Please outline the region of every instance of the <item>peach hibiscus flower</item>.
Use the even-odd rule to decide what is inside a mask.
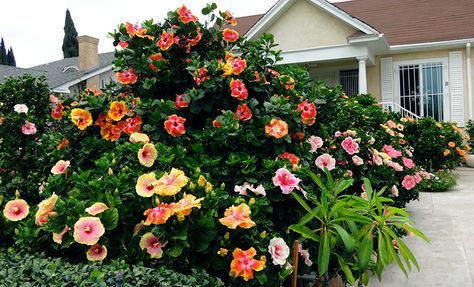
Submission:
[[[177,193],[187,184],[188,180],[183,171],[182,171],[173,167],[169,175],[166,171],[164,174],[157,182],[156,191],[159,195],[164,196],[171,196]]]
[[[121,84],[126,85],[131,84],[135,84],[138,78],[138,77],[134,72],[133,68],[129,68],[128,70],[121,72],[117,72],[116,75],[117,79]]]
[[[101,202],[97,202],[95,203],[89,207],[84,210],[90,215],[94,216],[105,211],[109,209],[107,205]]]
[[[59,160],[51,169],[51,173],[55,175],[65,173],[70,164],[70,161]]]
[[[285,137],[288,133],[288,125],[285,121],[276,119],[277,118],[273,118],[270,122],[270,123],[265,126],[265,131],[268,136],[272,136],[276,138],[281,138]]]
[[[97,243],[92,246],[89,249],[86,253],[87,259],[90,261],[100,261],[104,260],[107,255],[107,248],[103,245]]]
[[[90,112],[86,110],[78,108],[74,108],[71,112],[70,116],[73,123],[81,130],[85,130],[86,128],[92,124],[93,120],[92,121],[92,116]]]
[[[201,208],[201,204],[200,202],[205,199],[203,197],[198,199],[193,195],[184,193],[183,198],[179,200],[176,204],[173,205],[174,213],[175,214],[176,214],[179,221],[183,221],[185,216],[189,215],[194,207]]]
[[[237,248],[232,252],[233,259],[231,263],[230,276],[235,277],[241,276],[246,281],[254,278],[253,271],[262,271],[265,267],[266,260],[265,256],[261,256],[260,260],[254,259],[256,255],[256,251],[252,246],[249,250],[244,250]]]
[[[237,207],[233,205],[225,210],[224,217],[219,219],[219,222],[224,225],[231,229],[235,229],[239,227],[247,229],[255,226],[255,222],[250,218],[251,211],[248,205],[244,203],[242,203]]]
[[[74,231],[73,236],[75,241],[81,244],[89,245],[93,245],[97,243],[100,237],[105,233],[105,229],[99,218],[95,217],[81,217],[74,225]]]
[[[58,244],[62,244],[62,239],[65,233],[66,233],[72,229],[66,225],[63,230],[59,233],[53,233],[53,241]]]
[[[124,101],[114,101],[110,103],[110,107],[107,114],[111,119],[115,121],[119,121],[126,115],[127,111],[126,105]]]
[[[40,226],[43,225],[48,222],[49,215],[50,216],[55,216],[56,214],[53,210],[58,199],[58,197],[54,192],[50,197],[41,201],[38,205],[38,209],[35,215],[35,224]]]
[[[173,114],[174,115],[169,116],[167,120],[164,123],[165,130],[172,136],[174,137],[178,137],[184,134],[185,134],[185,128],[184,124],[186,120],[186,119]]]
[[[158,182],[153,171],[150,173],[141,175],[138,179],[136,184],[135,189],[138,195],[144,197],[151,197],[157,190],[156,185],[157,187]]]
[[[149,143],[150,139],[149,139],[148,135],[147,135],[143,133],[135,132],[131,134],[129,138],[130,142],[135,143],[140,142],[144,144]]]
[[[155,147],[152,143],[146,143],[138,152],[138,157],[140,164],[141,164],[146,167],[151,167],[154,163],[157,157],[157,151]]]
[[[27,216],[29,212],[29,206],[25,200],[21,199],[14,199],[16,200],[11,200],[7,202],[4,208],[3,213],[6,218],[11,221],[19,221],[27,217]]]
[[[173,215],[174,209],[174,205],[171,204],[159,203],[159,200],[157,200],[158,204],[156,207],[149,209],[144,212],[144,215],[148,217],[144,223],[147,226],[152,224],[159,225],[166,223],[169,218]]]
[[[231,43],[232,43],[236,42],[239,38],[239,33],[233,29],[225,28],[222,33],[224,41]]]
[[[161,243],[158,237],[157,237],[150,232],[148,232],[141,237],[139,245],[142,250],[146,249],[148,254],[150,254],[152,259],[153,258],[161,258],[163,253],[162,247],[165,245]]]

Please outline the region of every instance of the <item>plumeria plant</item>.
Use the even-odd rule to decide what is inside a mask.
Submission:
[[[365,286],[369,281],[369,271],[375,272],[380,280],[383,269],[394,261],[406,276],[412,265],[419,269],[418,264],[413,254],[400,237],[399,231],[403,230],[410,236],[416,235],[429,242],[426,236],[411,225],[411,221],[407,213],[402,209],[388,205],[393,200],[383,197],[384,190],[377,191],[372,189],[369,179],[364,179],[364,192],[360,195],[350,195],[343,193],[354,181],[346,179],[335,180],[327,168],[323,168],[326,179],[324,183],[322,175],[317,175],[308,169],[307,172],[313,180],[313,184],[304,187],[309,191],[315,188],[322,191],[319,196],[309,193],[306,200],[296,193],[291,193],[308,213],[297,223],[290,226],[291,230],[301,235],[301,241],[309,240],[317,251],[317,280],[325,285],[337,275],[342,275],[347,283],[354,284],[358,278]]]

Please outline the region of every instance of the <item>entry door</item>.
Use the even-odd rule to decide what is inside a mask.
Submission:
[[[399,66],[400,105],[404,108],[421,117],[426,116],[431,116],[438,121],[443,120],[443,64],[439,62],[430,63]]]

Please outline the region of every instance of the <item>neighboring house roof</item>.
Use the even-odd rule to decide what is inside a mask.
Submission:
[[[437,42],[467,39],[474,39],[474,29],[472,25],[472,19],[474,19],[474,2],[470,0],[458,0],[454,1],[438,0],[355,0],[343,2],[329,3],[323,0],[310,0],[314,3],[333,5],[358,20],[382,33],[390,46]],[[286,2],[281,0],[265,14],[242,17],[237,18],[238,24],[235,28],[241,35],[245,35],[254,28],[280,3]]]
[[[44,75],[49,86],[53,91],[58,87],[67,85],[69,83],[76,83],[87,79],[96,75],[98,71],[101,71],[105,69],[111,69],[115,58],[114,56],[115,52],[99,53],[99,64],[94,68],[84,71],[79,71],[79,57],[68,58],[28,68],[20,68],[0,65],[0,83],[4,82],[6,77],[14,77],[22,75],[29,74],[36,77]]]
[[[332,4],[336,6],[357,18],[369,24],[383,33],[390,46],[399,45],[456,40],[474,38],[474,29],[472,25],[472,20],[474,17],[474,2],[471,0],[458,0],[452,1],[440,0],[355,0],[351,1],[334,3]]]

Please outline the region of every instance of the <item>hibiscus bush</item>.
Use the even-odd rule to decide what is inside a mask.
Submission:
[[[115,69],[118,84],[101,91],[86,90],[77,98],[50,98],[51,116],[47,137],[50,143],[47,153],[53,164],[46,164],[42,171],[47,178],[42,186],[40,203],[29,200],[21,194],[14,195],[4,206],[6,225],[15,230],[15,248],[29,251],[40,250],[76,261],[99,261],[117,259],[152,267],[165,266],[187,274],[193,268],[203,269],[223,279],[227,286],[274,286],[281,283],[292,271],[290,245],[301,236],[287,229],[309,212],[291,193],[314,199],[320,190],[311,185],[312,179],[307,169],[320,173],[327,169],[337,179],[353,179],[354,184],[343,192],[370,198],[372,193],[364,191],[363,178],[369,178],[377,188],[388,185],[383,195],[394,199],[394,205],[402,206],[418,196],[416,186],[423,174],[412,160],[411,148],[404,140],[402,119],[392,119],[379,108],[370,96],[347,98],[342,92],[311,81],[308,72],[297,66],[277,66],[280,56],[270,34],[256,41],[245,41],[232,27],[236,20],[227,12],[217,12],[214,3],[203,9],[206,20],[202,23],[184,6],[170,13],[161,24],[148,20],[140,24],[124,23],[112,34],[117,47]],[[304,243],[297,249],[303,266],[310,266],[319,255],[317,243]]]
[[[438,122],[431,117],[426,117],[416,120],[410,120],[407,124],[407,139],[415,149],[414,158],[416,162],[427,170],[432,171],[436,171],[440,169],[453,169],[460,166],[461,162],[467,158],[466,153],[470,148],[464,141],[463,131],[457,127],[455,123],[445,122]]]

